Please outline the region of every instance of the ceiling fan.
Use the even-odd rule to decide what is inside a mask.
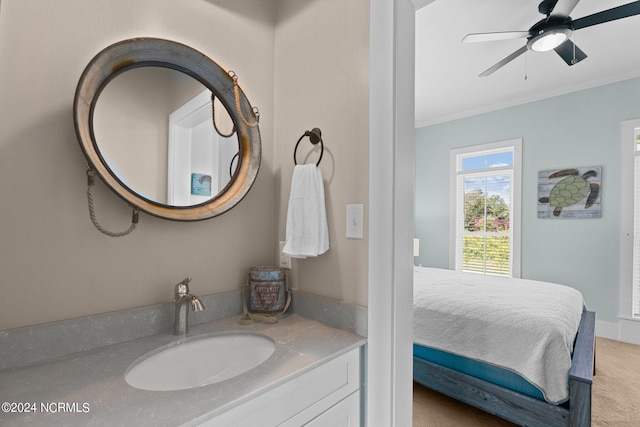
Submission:
[[[570,66],[582,61],[588,56],[570,40],[573,31],[615,20],[640,14],[640,1],[637,1],[609,9],[580,18],[574,20],[569,16],[580,0],[543,0],[538,7],[539,12],[547,16],[537,22],[527,31],[494,32],[488,33],[475,33],[469,34],[462,39],[464,43],[526,38],[526,44],[490,68],[479,75],[483,77],[488,76],[527,51],[531,50],[541,52],[553,50]]]

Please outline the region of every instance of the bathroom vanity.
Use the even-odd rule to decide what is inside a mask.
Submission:
[[[228,301],[206,311],[223,319],[203,323],[196,319],[204,304],[188,290],[188,278],[176,286],[174,305],[164,304],[0,332],[0,394],[0,425],[5,426],[241,426],[359,426],[361,422],[361,367],[366,339],[353,333],[329,327],[294,313],[275,324],[240,325],[239,316],[220,309],[241,311],[238,293],[223,293],[215,298]],[[105,47],[88,63],[77,85],[73,109],[76,134],[88,164],[87,193],[90,219],[100,232],[118,238],[135,230],[140,211],[156,217],[178,221],[201,221],[221,215],[239,203],[250,190],[258,174],[262,155],[258,108],[251,105],[235,71],[225,70],[205,54],[178,42],[154,38],[132,38]],[[123,232],[108,231],[97,222],[92,196],[97,177],[133,209],[131,226]],[[186,132],[174,123],[202,126],[203,141],[183,143]],[[159,109],[151,96],[162,90],[167,101]],[[164,329],[168,316],[175,309],[174,327]],[[190,328],[187,319],[190,304],[194,311]],[[191,349],[204,346],[209,350],[206,355]],[[131,131],[144,127],[145,138]],[[246,365],[249,353],[257,364]],[[220,123],[227,123],[229,130],[221,132]],[[209,159],[196,165],[193,159]],[[165,135],[168,123],[173,131]],[[215,382],[206,382],[218,375]]]
[[[125,381],[125,373],[129,367],[146,354],[180,340],[171,332],[137,339],[47,361],[31,366],[0,371],[0,397],[14,407],[0,413],[0,424],[4,426],[109,425],[164,426],[194,425],[217,426],[322,426],[326,425],[359,426],[361,409],[361,356],[366,339],[353,333],[329,327],[295,313],[274,324],[239,325],[237,316],[193,326],[188,337],[238,331],[265,335],[275,343],[275,351],[266,361],[247,372],[215,384],[182,390],[168,391],[151,391],[134,388]]]

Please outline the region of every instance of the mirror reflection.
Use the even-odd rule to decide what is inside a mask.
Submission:
[[[179,71],[163,67],[147,66],[128,70],[116,76],[104,87],[95,105],[93,117],[93,125],[96,147],[104,162],[119,181],[133,192],[154,203],[172,206],[191,206],[201,204],[215,197],[228,185],[237,163],[233,158],[240,150],[232,119],[220,101],[216,98],[212,106],[211,92],[197,80]]]
[[[261,164],[261,142],[257,108],[251,106],[234,72],[226,70],[204,54],[184,44],[158,38],[135,38],[117,42],[100,51],[89,63],[80,77],[74,99],[74,123],[78,140],[88,162],[89,171],[98,175],[104,183],[131,206],[158,217],[178,221],[197,221],[212,218],[230,210],[242,200],[255,182]],[[182,129],[191,137],[199,133],[205,114],[216,131],[213,141],[204,144],[207,148],[206,153],[191,142],[182,145],[183,139],[171,137]],[[170,117],[198,96],[209,99],[199,116],[196,107],[194,116],[175,114],[175,132],[169,132]],[[211,90],[219,101],[211,105],[209,93],[202,95],[205,90]],[[237,137],[225,138],[219,136],[232,133],[233,128]],[[216,120],[209,114],[208,110],[216,110]],[[182,86],[192,87],[183,92]],[[202,167],[202,159],[209,163]]]

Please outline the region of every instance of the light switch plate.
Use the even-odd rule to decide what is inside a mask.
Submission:
[[[288,255],[283,253],[283,249],[285,245],[285,241],[280,241],[279,244],[279,267],[284,268],[291,269],[291,257]]]
[[[350,204],[346,206],[346,237],[353,239],[363,239],[363,204]]]

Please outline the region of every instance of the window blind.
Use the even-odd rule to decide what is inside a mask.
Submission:
[[[634,158],[634,220],[633,231],[634,235],[633,244],[633,294],[632,298],[633,306],[633,317],[640,317],[640,156],[637,151]]]
[[[456,265],[459,270],[504,276],[511,276],[512,268],[511,258],[512,248],[512,231],[510,214],[511,208],[513,174],[511,170],[502,170],[489,172],[461,173],[458,177],[457,183],[456,236]]]

